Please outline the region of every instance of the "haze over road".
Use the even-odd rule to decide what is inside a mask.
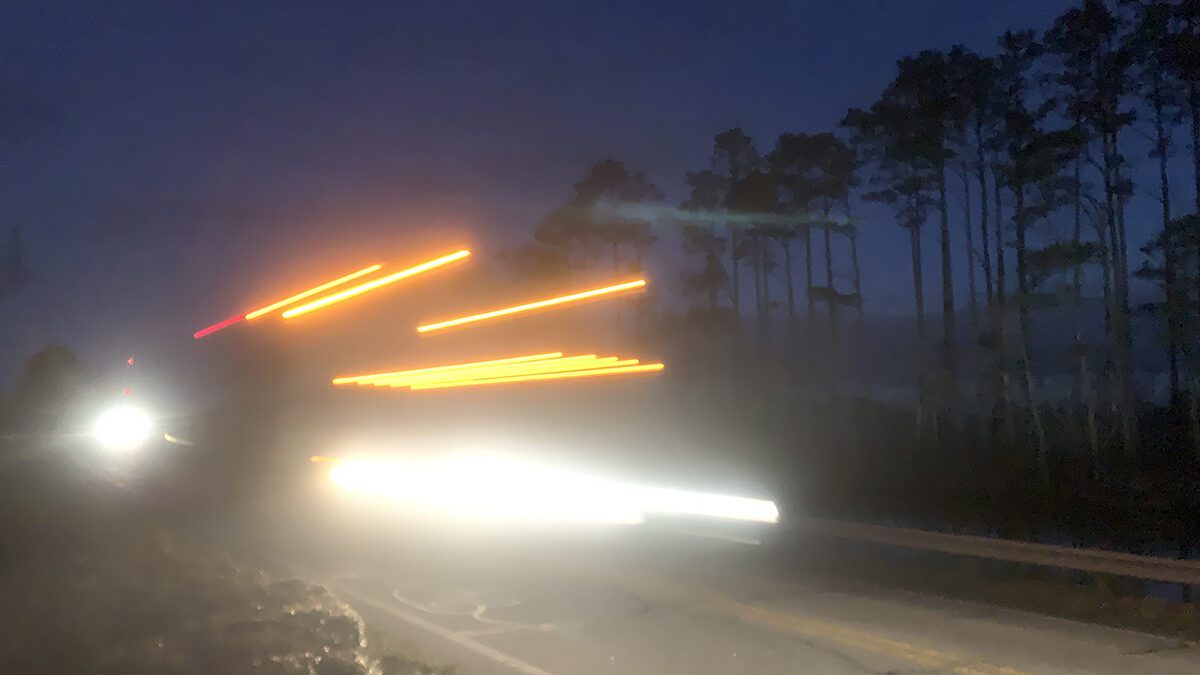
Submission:
[[[1018,675],[1022,673],[1140,673],[1150,675],[1200,672],[1200,647],[1168,639],[815,576],[787,574],[765,548],[690,534],[652,524],[642,528],[516,536],[477,533],[432,544],[418,535],[382,536],[369,546],[321,547],[305,555],[292,551],[287,559],[308,561],[304,576],[328,583],[381,633],[436,660],[455,663],[470,673],[578,674],[753,673],[958,673],[966,675]]]

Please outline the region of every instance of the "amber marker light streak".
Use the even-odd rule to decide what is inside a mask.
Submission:
[[[571,359],[560,359],[544,363],[523,364],[451,373],[446,376],[394,381],[370,382],[372,386],[397,388],[406,387],[411,388],[418,385],[476,381],[546,373],[557,373],[584,370],[594,370],[614,366],[637,365],[638,359],[621,360],[617,357],[596,358],[594,354],[586,357],[578,357]]]
[[[375,264],[312,288],[248,313],[244,316],[248,320],[253,320],[271,312],[327,290],[374,272],[382,268],[382,264]]]
[[[578,301],[628,290],[636,289],[645,287],[647,283],[644,278],[633,281],[589,290],[482,313],[434,323],[422,325],[417,328],[418,333],[426,333],[453,327],[492,319]]]
[[[384,378],[396,377],[462,369],[466,369],[492,365],[557,359],[563,356],[562,352],[547,353],[504,358],[484,361],[455,364],[400,371],[385,372],[370,374],[337,377],[332,380],[334,385],[347,384]]]
[[[571,372],[538,374],[479,380],[470,380],[446,382],[442,383],[416,384],[411,386],[412,391],[476,386],[508,383],[591,377],[610,375],[656,372],[664,369],[664,363],[653,363]]]
[[[470,250],[462,249],[451,254],[428,261],[386,276],[380,277],[356,286],[325,296],[283,312],[282,316],[286,319],[293,318],[377,289],[392,283],[426,272],[463,259],[471,255]]]
[[[421,381],[443,381],[463,379],[478,379],[477,374],[489,372],[522,372],[529,368],[557,368],[583,361],[594,361],[598,359],[596,354],[585,355],[487,366],[457,369],[421,374],[381,378],[358,382],[359,384],[381,386],[393,386],[398,383],[404,384]]]

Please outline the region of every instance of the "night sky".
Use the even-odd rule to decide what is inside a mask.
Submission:
[[[987,52],[1004,29],[1046,28],[1069,1],[859,0],[764,3],[379,2],[54,3],[39,1],[0,4],[0,221],[23,226],[32,280],[0,308],[0,336],[6,367],[46,341],[63,341],[87,355],[115,350],[129,337],[186,344],[190,332],[257,299],[252,290],[408,242],[413,234],[472,232],[483,256],[525,241],[541,214],[563,199],[591,162],[611,156],[647,172],[678,205],[685,171],[706,167],[714,132],[741,125],[767,150],[780,132],[832,130],[848,106],[867,105],[893,75],[895,59],[923,48],[944,48],[959,42]],[[884,212],[869,211],[862,235],[867,311],[903,313],[912,305],[905,235]],[[1141,243],[1152,225],[1133,224],[1130,240]],[[936,271],[933,227],[927,230],[930,272]]]

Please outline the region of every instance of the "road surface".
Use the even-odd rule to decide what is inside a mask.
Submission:
[[[784,573],[768,563],[762,547],[651,526],[579,534],[564,532],[509,536],[496,534],[378,536],[369,546],[323,544],[321,550],[287,552],[290,562],[304,560],[302,574],[326,584],[358,610],[387,640],[435,661],[456,663],[467,673],[545,675],[799,673],[958,673],[964,675],[1019,675],[1023,673],[1138,673],[1143,675],[1200,673],[1200,647],[1189,643],[970,603],[875,587],[865,583]]]

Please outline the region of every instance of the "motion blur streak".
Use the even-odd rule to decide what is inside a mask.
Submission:
[[[462,379],[477,379],[474,374],[486,372],[520,371],[526,368],[545,368],[595,360],[598,355],[592,354],[578,356],[560,357],[530,361],[453,369],[442,371],[401,376],[377,378],[363,382],[365,384],[374,384],[404,382],[433,381],[446,381]]]
[[[371,291],[390,284],[443,266],[463,259],[471,255],[469,250],[463,249],[458,251],[370,281],[320,298],[283,312],[282,316],[286,319],[302,315]]]
[[[337,377],[332,380],[334,385],[362,382],[378,379],[439,372],[511,363],[516,363],[557,359],[563,356],[562,352],[546,353],[504,358],[484,361],[453,364],[400,371],[385,372],[370,374]]]
[[[230,326],[244,319],[244,315],[238,315],[212,325],[198,331],[193,334],[193,338],[198,340],[206,336]]]
[[[244,316],[248,320],[253,320],[280,308],[293,304],[303,299],[374,272],[382,268],[382,264],[375,264],[307,290],[248,313]]]
[[[554,468],[518,458],[494,454],[473,453],[422,459],[406,458],[354,458],[337,461],[328,474],[333,483],[347,491],[385,499],[455,517],[476,519],[549,523],[554,522],[637,524],[644,522],[647,514],[680,514],[772,524],[778,522],[778,511],[773,501],[649,487]]]
[[[638,524],[644,520],[641,512],[628,500],[613,497],[607,484],[602,481],[577,476],[521,461],[490,455],[465,455],[433,460],[344,460],[330,470],[330,479],[341,488],[391,500],[455,518],[532,523]]]
[[[547,373],[561,373],[584,370],[588,370],[638,364],[638,359],[620,361],[618,357],[597,358],[594,354],[583,357],[575,357],[571,359],[559,359],[544,363],[524,364],[509,367],[505,366],[454,373],[449,376],[411,380],[371,382],[376,386],[402,387],[429,384],[450,384]]]
[[[537,374],[489,379],[423,384],[415,384],[411,386],[412,391],[423,390],[522,382],[603,376],[610,375],[656,372],[664,369],[664,363],[647,364],[633,365],[570,372]]]
[[[698,493],[677,490],[659,489],[646,489],[644,496],[646,509],[660,513],[684,515],[696,515],[766,523],[777,523],[779,515],[776,505],[769,501],[729,496]]]
[[[643,279],[575,293],[568,295],[532,302],[516,306],[486,312],[479,314],[418,326],[417,331],[421,333],[431,332],[443,329],[539,309],[583,300],[604,295],[645,287],[647,282]]]
[[[525,372],[544,372],[586,361],[593,362],[598,358],[595,354],[580,356],[559,358],[530,362],[461,369],[437,373],[391,378],[383,378],[369,381],[363,384],[395,386],[423,382],[455,381],[466,379],[479,379],[489,373],[506,374],[515,374]]]

